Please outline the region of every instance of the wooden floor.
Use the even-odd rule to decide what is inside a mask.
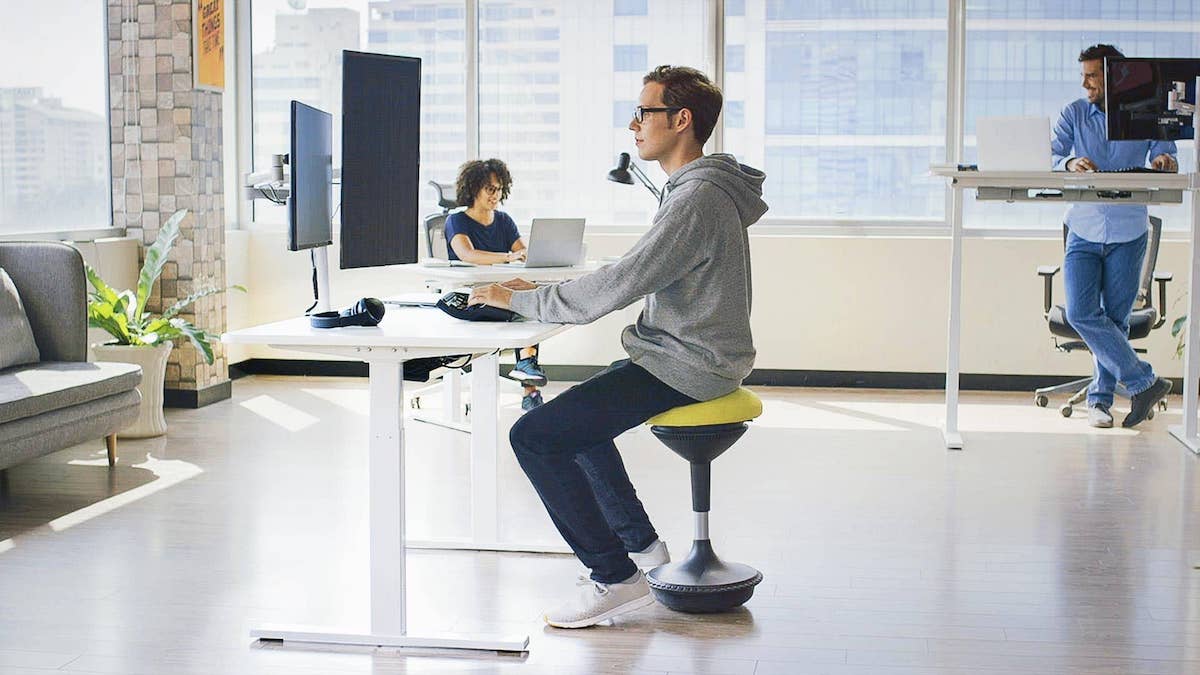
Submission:
[[[937,430],[941,393],[761,388],[767,411],[738,445],[715,463],[712,532],[720,555],[759,566],[766,578],[747,608],[726,615],[684,616],[656,606],[591,630],[557,632],[538,623],[540,610],[573,590],[577,564],[569,556],[410,551],[409,626],[418,631],[528,632],[533,640],[527,657],[317,651],[254,645],[246,632],[260,622],[366,625],[366,380],[253,377],[235,382],[233,399],[198,410],[169,410],[166,438],[121,442],[119,467],[109,471],[102,439],[9,469],[0,502],[0,674],[23,675],[52,671],[130,674],[574,673],[839,674],[985,673],[1200,674],[1200,461],[1166,433],[1179,420],[1177,404],[1137,431],[1089,429],[1083,419],[1033,407],[1030,395],[965,393],[962,414],[967,450],[947,453]],[[467,534],[468,438],[424,423],[408,425],[409,531],[414,538]],[[650,514],[677,557],[687,551],[690,523],[686,467],[643,428],[617,440]],[[545,539],[555,534],[507,449],[501,456],[504,535],[514,538]],[[519,416],[519,388],[504,386],[503,425]]]

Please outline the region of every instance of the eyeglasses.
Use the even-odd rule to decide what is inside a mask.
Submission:
[[[489,195],[494,195],[498,194],[503,190],[502,186],[496,185],[485,185],[482,189]]]
[[[641,124],[643,121],[646,113],[657,112],[667,112],[672,113],[684,109],[681,107],[649,107],[637,106],[634,110],[633,118],[637,123]]]

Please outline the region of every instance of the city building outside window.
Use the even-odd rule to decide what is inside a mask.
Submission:
[[[0,70],[0,236],[88,230],[105,230],[112,227],[111,191],[111,154],[108,107],[107,22],[104,2],[77,3],[72,0],[44,0],[37,2],[0,2],[0,23],[11,28],[0,43],[0,61],[8,65]],[[21,26],[54,26],[53,30],[20,30]]]

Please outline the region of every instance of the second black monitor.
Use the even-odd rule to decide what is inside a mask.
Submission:
[[[341,269],[417,262],[418,227],[421,60],[417,58],[343,51],[343,91],[341,205]]]

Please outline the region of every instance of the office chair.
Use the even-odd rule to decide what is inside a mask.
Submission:
[[[1166,323],[1166,285],[1174,276],[1168,272],[1155,271],[1162,233],[1162,220],[1151,215],[1147,249],[1140,280],[1138,293],[1130,319],[1129,336],[1130,341],[1142,339]],[[1077,350],[1088,350],[1087,345],[1066,319],[1066,306],[1053,304],[1052,293],[1053,276],[1061,269],[1061,265],[1045,265],[1037,267],[1037,274],[1044,278],[1044,313],[1056,350],[1068,353]],[[1071,417],[1075,405],[1086,399],[1088,389],[1094,377],[1086,377],[1058,385],[1036,389],[1034,401],[1038,407],[1048,407],[1050,395],[1063,392],[1074,392],[1059,409],[1063,417]],[[1129,392],[1118,382],[1116,394],[1129,399]],[[1152,288],[1154,282],[1158,282],[1158,306],[1154,306]],[[1064,251],[1069,230],[1064,223],[1063,230]],[[1165,399],[1158,403],[1159,409],[1165,411],[1168,405]],[[1134,347],[1136,352],[1146,354],[1146,349]],[[1153,419],[1154,413],[1152,409],[1148,417]]]
[[[424,221],[426,251],[427,257],[445,260],[449,260],[448,245],[445,238],[445,225],[448,215],[459,206],[456,201],[454,186],[439,183],[434,180],[427,183],[435,189],[438,199],[438,205],[443,211],[425,216]]]

